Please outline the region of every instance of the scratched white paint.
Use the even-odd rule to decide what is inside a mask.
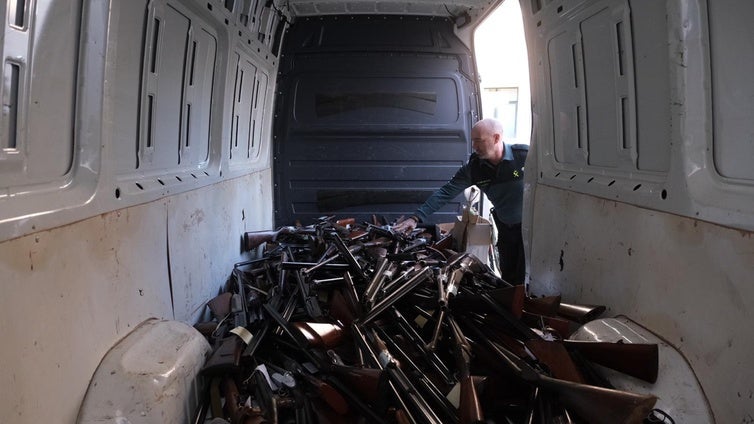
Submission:
[[[41,422],[73,423],[92,375],[107,351],[140,323],[151,317],[173,319],[167,256],[169,238],[172,244],[185,243],[171,249],[177,317],[190,323],[191,310],[207,300],[206,295],[224,282],[234,263],[241,258],[238,240],[226,245],[224,241],[240,237],[239,230],[272,222],[270,176],[269,171],[234,179],[187,193],[101,215],[75,223],[0,243],[0,333],[4,340],[0,358],[0,424],[36,423]],[[207,207],[203,221],[189,219],[197,206]],[[181,231],[168,237],[172,222],[180,223]],[[211,214],[228,215],[222,219],[212,218]],[[204,253],[212,253],[211,260]],[[240,210],[245,209],[245,220]]]
[[[257,173],[235,180],[235,184],[217,184],[201,190],[186,193],[172,197],[168,203],[168,224],[171,277],[173,284],[173,299],[176,319],[195,323],[205,311],[206,301],[218,294],[232,271],[232,265],[249,257],[241,254],[241,238],[245,231],[272,229],[271,186],[271,173]]]
[[[92,373],[106,351],[119,339],[148,317],[172,318],[169,288],[164,278],[167,268],[164,258],[165,235],[164,226],[166,204],[158,202],[102,215],[66,226],[33,234],[0,244],[0,274],[2,278],[2,295],[0,299],[0,331],[5,341],[0,353],[0,410],[4,411],[1,421],[6,423],[43,422],[73,422]]]
[[[751,283],[754,272],[754,240],[751,232],[727,228],[705,222],[540,185],[535,192],[532,223],[531,288],[535,294],[562,293],[564,301],[608,305],[606,316],[623,314],[664,338],[687,358],[709,400],[716,420],[721,423],[744,422],[754,416],[754,370],[751,353],[754,349],[754,339],[750,338],[754,306],[754,287]]]

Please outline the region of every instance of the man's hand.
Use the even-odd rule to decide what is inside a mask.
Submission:
[[[409,217],[402,220],[397,223],[393,226],[392,230],[398,233],[402,233],[407,234],[412,232],[416,227],[418,223],[414,217]]]

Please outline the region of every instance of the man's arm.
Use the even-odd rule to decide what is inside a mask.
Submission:
[[[456,173],[453,178],[444,185],[429,197],[422,206],[417,209],[414,215],[418,218],[420,222],[423,221],[430,215],[438,210],[459,194],[472,185],[470,173],[468,168],[468,164],[464,164]]]
[[[456,173],[453,178],[429,197],[422,206],[417,209],[413,215],[398,223],[394,228],[395,231],[407,233],[413,231],[417,224],[442,207],[464,190],[472,185],[468,163],[462,166]]]

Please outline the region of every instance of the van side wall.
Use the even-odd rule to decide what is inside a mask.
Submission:
[[[218,292],[234,263],[242,259],[240,235],[245,231],[272,227],[272,190],[270,144],[273,93],[282,20],[264,1],[180,0],[88,2],[37,0],[32,10],[5,16],[1,94],[7,106],[2,114],[0,158],[0,328],[4,340],[0,355],[0,422],[74,422],[93,372],[108,349],[149,316],[194,323],[204,311],[204,302]]]
[[[535,294],[561,293],[566,301],[610,305],[609,315],[624,314],[661,336],[685,355],[706,393],[716,419],[720,423],[751,421],[754,371],[750,365],[754,342],[749,336],[754,303],[752,231],[754,227],[754,188],[751,165],[754,129],[751,74],[754,57],[751,41],[754,35],[747,22],[754,18],[753,4],[729,1],[685,1],[675,2],[602,0],[566,2],[521,1],[530,50],[534,109],[533,147],[538,161],[527,164],[529,198],[527,209],[531,289]],[[697,405],[677,405],[691,410]]]

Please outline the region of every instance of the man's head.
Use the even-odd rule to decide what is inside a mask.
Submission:
[[[501,122],[495,119],[489,118],[478,121],[472,128],[471,133],[472,147],[479,157],[495,164],[499,163],[502,159],[504,154],[503,131],[503,127]]]

